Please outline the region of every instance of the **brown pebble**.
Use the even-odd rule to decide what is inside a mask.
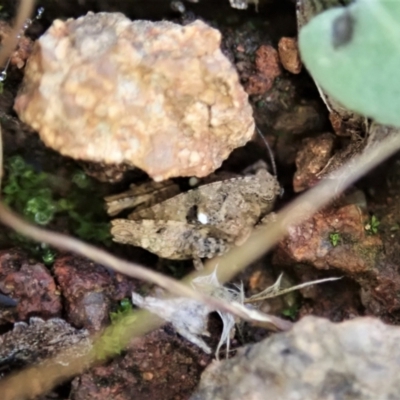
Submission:
[[[262,45],[257,49],[255,63],[257,72],[249,77],[246,86],[246,92],[251,95],[257,95],[262,94],[270,90],[273,86],[275,78],[281,74],[281,70],[278,53],[271,45]]]
[[[150,372],[144,372],[142,375],[143,379],[149,381],[153,379],[154,378],[154,374]]]
[[[278,47],[279,57],[282,64],[285,69],[293,74],[300,74],[302,67],[302,63],[301,61],[296,38],[286,37],[282,37],[278,43]]]
[[[255,60],[257,71],[262,75],[267,78],[274,79],[280,75],[281,75],[281,70],[278,53],[276,49],[269,45],[262,45],[257,49],[256,54],[256,60]]]

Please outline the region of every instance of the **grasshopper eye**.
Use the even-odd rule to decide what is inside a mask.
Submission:
[[[332,44],[335,49],[339,47],[343,46],[349,43],[353,37],[355,20],[349,11],[345,11],[344,13],[335,18],[333,22],[332,29]]]

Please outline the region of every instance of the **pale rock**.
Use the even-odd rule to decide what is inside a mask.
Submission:
[[[77,19],[56,20],[44,35],[38,39],[26,67],[24,80],[14,106],[21,120],[35,128],[45,144],[65,155],[77,159],[108,164],[126,164],[140,168],[157,181],[178,176],[205,176],[216,170],[235,148],[243,145],[252,137],[255,126],[247,95],[240,84],[236,70],[220,49],[221,34],[198,19],[185,27],[169,22],[131,21],[119,13],[89,13]]]
[[[363,400],[387,400],[400,398],[399,364],[400,358],[400,350],[398,344],[400,337],[400,327],[386,325],[374,318],[360,318],[337,324],[323,319],[309,316],[297,323],[291,331],[273,335],[259,343],[242,348],[235,357],[224,361],[214,361],[204,372],[197,391],[189,398],[193,400],[264,400],[268,399],[279,400],[326,400],[330,399]]]

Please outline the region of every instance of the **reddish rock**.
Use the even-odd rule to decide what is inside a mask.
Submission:
[[[400,311],[400,301],[398,295],[400,288],[400,276],[398,270],[398,266],[390,263],[385,262],[377,264],[377,269],[374,271],[376,276],[370,283],[367,277],[362,281],[361,298],[362,303],[371,314],[386,316],[392,314]]]
[[[246,92],[251,95],[262,94],[266,92],[272,88],[275,78],[281,74],[281,70],[278,53],[272,46],[266,45],[261,45],[256,52],[255,64],[257,73],[249,77],[246,86]]]
[[[338,136],[351,137],[356,137],[362,135],[364,132],[364,119],[357,114],[354,114],[351,112],[342,108],[341,106],[336,106],[337,110],[333,109],[329,115],[329,119],[332,125],[334,131]],[[328,98],[330,102],[332,100]]]
[[[284,68],[288,71],[294,74],[299,74],[302,68],[302,64],[298,48],[297,39],[290,37],[283,37],[279,40],[278,47],[278,51],[280,60]]]
[[[109,313],[118,301],[131,296],[131,292],[136,289],[133,281],[102,266],[91,262],[85,259],[69,255],[59,257],[55,262],[53,269],[56,278],[60,286],[65,300],[65,304],[69,322],[78,327],[84,327],[92,331],[97,331],[104,327],[109,322]]]
[[[276,49],[269,45],[261,45],[256,52],[256,57],[255,62],[257,71],[264,76],[269,78],[274,79],[280,75],[282,71],[281,70],[278,53]]]
[[[167,334],[165,329],[159,329],[143,337],[134,340],[124,356],[113,360],[109,365],[96,367],[89,372],[77,378],[73,381],[70,400],[132,400],[136,399],[147,400],[183,400],[188,398],[197,385],[202,371],[211,360],[211,356],[205,354],[201,350],[175,335]]]
[[[268,91],[272,88],[273,84],[273,79],[263,76],[259,74],[254,74],[248,78],[248,81],[246,85],[246,92],[250,95],[255,95],[262,94]]]
[[[284,267],[303,264],[320,269],[330,269],[357,282],[360,286],[360,299],[367,312],[384,318],[388,321],[397,321],[396,313],[400,312],[400,299],[397,294],[400,290],[400,276],[398,272],[398,264],[394,260],[391,247],[397,250],[397,244],[391,246],[386,235],[383,243],[379,233],[373,234],[365,229],[370,220],[370,216],[354,203],[347,205],[334,205],[318,213],[307,221],[298,226],[289,229],[289,235],[278,246],[274,255],[274,265]],[[335,246],[331,237],[337,233]],[[304,276],[301,280],[307,280]]]
[[[18,302],[15,312],[9,313],[6,319],[9,322],[25,320],[32,316],[39,316],[46,319],[52,317],[56,317],[60,316],[62,307],[59,293],[56,286],[55,282],[48,269],[42,264],[28,259],[27,255],[20,251],[16,250],[4,250],[0,252],[0,291]]]
[[[370,271],[375,268],[379,255],[382,250],[382,242],[379,235],[371,235],[366,232],[365,227],[369,217],[361,208],[353,204],[341,206],[333,206],[315,214],[312,218],[298,226],[294,226],[289,229],[288,236],[279,244],[274,257],[276,263],[304,263],[313,266],[318,269],[327,269],[334,268],[338,269],[347,275],[354,276]],[[337,244],[333,245],[332,234],[337,234]]]

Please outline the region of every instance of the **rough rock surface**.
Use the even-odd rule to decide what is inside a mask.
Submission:
[[[302,105],[304,104],[295,105],[292,110],[280,113],[273,126],[273,130],[296,135],[300,135],[307,131],[311,131],[318,129],[322,126],[323,119],[318,108],[315,104],[310,103]]]
[[[69,399],[74,400],[103,400],[107,399],[120,400],[183,400],[188,399],[198,382],[200,374],[206,365],[210,362],[211,356],[204,353],[194,345],[188,345],[188,342],[172,333],[167,333],[168,329],[159,329],[143,337],[134,340],[123,356],[116,358],[106,365],[96,367],[74,380],[72,384],[72,392]]]
[[[53,268],[55,276],[59,284],[65,299],[66,310],[68,317],[68,321],[79,327],[83,327],[92,332],[98,331],[107,325],[109,321],[109,314],[112,309],[112,304],[117,305],[118,301],[130,297],[132,291],[136,289],[134,281],[117,273],[108,270],[102,266],[91,262],[86,259],[66,255],[58,258],[55,262]]]
[[[69,357],[82,355],[88,352],[91,348],[91,341],[87,330],[78,330],[74,328],[65,321],[58,318],[53,318],[46,321],[34,317],[29,320],[29,324],[22,322],[17,322],[12,330],[0,336],[0,365],[6,365],[9,367],[13,365],[20,366],[23,364],[37,364],[51,357],[57,357],[60,353],[64,353],[56,361],[62,363],[66,362]],[[79,345],[79,351],[77,346],[68,353],[69,347]]]
[[[299,149],[295,160],[297,169],[293,179],[293,187],[295,192],[300,192],[312,186],[319,181],[318,175],[327,164],[332,155],[335,139],[333,134],[328,133],[324,133],[315,137],[307,138],[302,141],[301,149]]]
[[[35,316],[39,316],[45,318],[57,317],[61,315],[62,307],[60,295],[55,282],[48,269],[42,264],[29,260],[26,254],[17,250],[2,250],[0,253],[0,292],[9,297],[17,302],[16,308],[4,308],[0,307],[0,324],[26,320],[30,317]]]
[[[298,48],[297,39],[289,37],[282,37],[279,41],[278,45],[278,49],[280,60],[284,68],[288,71],[294,74],[299,74],[302,68],[302,64]]]
[[[278,53],[271,45],[262,45],[257,50],[255,54],[255,61],[256,73],[250,76],[246,85],[246,92],[251,95],[261,94],[271,89],[276,78],[281,75],[281,70]]]
[[[305,263],[319,269],[337,268],[347,275],[354,277],[360,274],[368,272],[374,269],[383,246],[381,239],[378,235],[370,234],[365,228],[369,219],[368,214],[359,206],[355,204],[344,204],[346,205],[333,206],[317,213],[312,217],[300,225],[289,228],[287,237],[279,244],[274,256],[275,264],[290,264],[294,261],[298,263]],[[336,240],[331,236],[336,234]]]
[[[383,238],[378,230],[374,232],[371,227],[371,216],[365,212],[365,197],[357,191],[345,198],[341,199],[341,203],[332,205],[298,226],[289,229],[289,235],[278,245],[273,257],[274,265],[280,267],[306,265],[322,270],[331,270],[350,278],[360,284],[360,298],[367,312],[383,318],[388,321],[397,322],[400,309],[400,300],[397,294],[400,289],[400,278],[398,272],[398,251],[397,244],[390,243],[396,238],[390,232],[390,224],[383,228],[387,231]]]
[[[37,130],[45,144],[76,159],[113,164],[125,163],[139,167],[158,181],[175,176],[206,176],[220,166],[234,148],[245,144],[253,136],[254,124],[251,107],[233,66],[220,50],[221,34],[200,21],[183,26],[167,22],[131,21],[119,13],[90,13],[84,17],[64,21],[56,20],[47,32],[36,42],[33,53],[28,61],[22,88],[15,102],[15,109],[22,120]]]
[[[400,397],[400,382],[398,378],[400,351],[398,344],[400,337],[400,328],[386,325],[374,318],[361,318],[337,324],[332,323],[326,320],[313,317],[305,317],[289,332],[276,334],[261,342],[245,348],[235,357],[229,360],[211,364],[203,374],[200,385],[196,393],[192,395],[191,400],[240,400],[244,399],[259,400],[271,399],[278,400],[319,400],[323,399],[358,400],[395,399]]]

